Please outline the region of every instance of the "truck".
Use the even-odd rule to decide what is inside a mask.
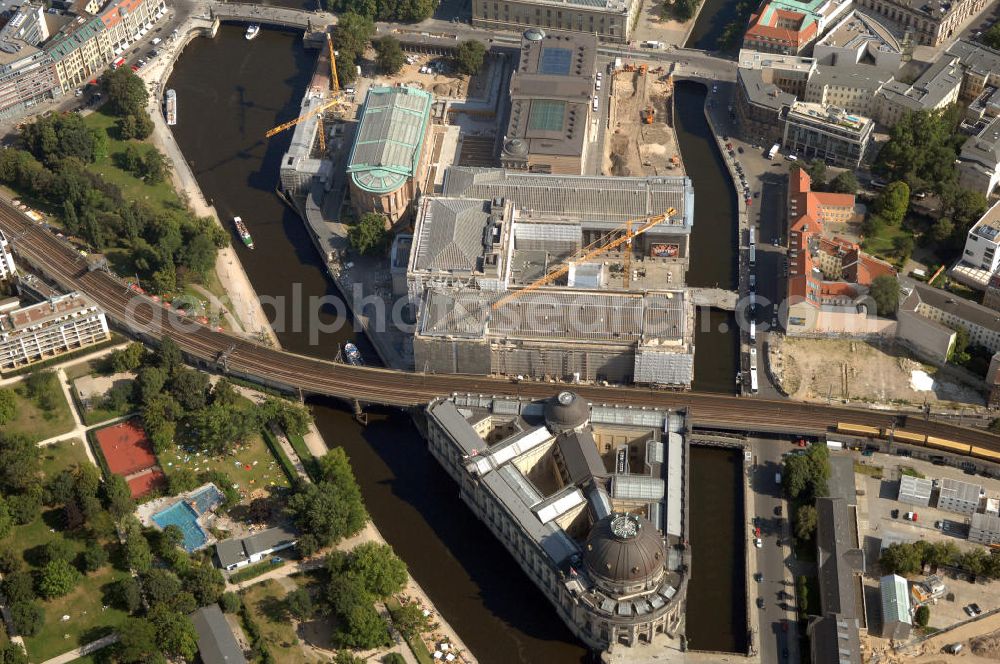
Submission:
[[[641,43],[644,48],[657,49],[663,49],[663,43],[659,41],[652,40],[648,40]]]
[[[777,154],[780,148],[780,143],[775,143],[770,149],[767,154],[767,159],[773,160]]]

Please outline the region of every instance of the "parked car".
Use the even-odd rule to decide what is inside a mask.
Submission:
[[[754,544],[756,548],[762,548],[762,541],[759,537],[754,539]]]
[[[973,611],[976,616],[980,615],[983,612],[977,603],[973,603],[969,605],[970,607]]]
[[[894,520],[895,519],[899,518],[899,510],[894,508],[891,512],[891,515]]]
[[[758,572],[753,575],[754,580],[757,582],[762,582],[763,578],[763,577],[762,573]]]
[[[942,529],[943,523],[941,520],[937,520],[939,521],[935,521],[934,525],[936,529]]]
[[[763,598],[758,597],[756,601],[756,605],[758,609],[763,609],[765,604]]]
[[[964,607],[963,606],[963,611],[970,617],[975,617],[975,613],[971,606],[972,605],[968,605]]]
[[[907,512],[904,519],[915,522],[918,521],[918,514],[915,512]]]
[[[754,192],[753,197],[755,198],[759,198],[760,196],[760,192],[758,191],[759,192]]]

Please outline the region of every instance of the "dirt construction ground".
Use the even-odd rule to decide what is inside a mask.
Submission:
[[[772,372],[780,381],[783,390],[793,399],[807,401],[822,401],[847,399],[898,405],[904,402],[916,406],[928,403],[958,403],[964,405],[983,405],[983,398],[977,391],[940,372],[934,367],[913,360],[901,349],[890,343],[881,348],[862,341],[830,339],[803,339],[786,337],[770,347],[769,360]]]
[[[887,664],[947,664],[951,662],[961,662],[965,664],[994,664],[1000,660],[1000,630],[996,629],[1000,624],[1000,614],[996,614],[967,624],[933,637],[916,647],[912,653],[898,654],[889,652],[879,653],[877,657],[866,658],[865,661],[875,661]],[[964,645],[963,651],[956,656],[944,652],[945,647],[959,642]]]
[[[610,130],[607,135],[603,172],[618,176],[659,175],[682,175],[683,171],[672,123],[672,85],[661,67],[642,73],[635,71],[619,71],[613,74],[613,87]],[[655,114],[651,124],[644,124],[640,114],[651,108]]]

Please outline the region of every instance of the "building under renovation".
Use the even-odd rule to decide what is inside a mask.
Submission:
[[[594,94],[597,46],[596,35],[565,32],[547,32],[532,27],[524,33],[518,65],[510,80],[509,95],[511,106],[501,154],[501,164],[506,168],[535,172],[578,175],[584,172],[591,143],[591,117],[597,115],[597,98]]]
[[[534,290],[513,297],[469,288],[430,288],[425,291],[413,340],[415,369],[424,372],[498,375],[545,380],[551,379],[637,383],[689,390],[694,376],[694,314],[683,290],[645,293],[552,287]]]
[[[571,631],[591,648],[604,651],[616,644],[628,647],[677,640],[682,636],[690,553],[686,547],[688,532],[686,423],[682,414],[663,410],[591,405],[572,392],[565,391],[543,402],[459,395],[433,401],[426,407],[429,451],[459,485],[461,499],[492,532],[551,603]]]
[[[0,304],[0,372],[13,370],[109,340],[111,336],[104,311],[85,295],[75,292],[56,296],[40,303],[23,306],[14,297]]]

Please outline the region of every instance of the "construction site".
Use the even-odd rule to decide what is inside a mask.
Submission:
[[[603,172],[615,176],[664,175],[683,175],[684,169],[674,130],[673,95],[673,80],[671,74],[662,66],[650,69],[644,64],[621,63],[618,58],[612,73],[612,89],[607,137],[604,152]]]

